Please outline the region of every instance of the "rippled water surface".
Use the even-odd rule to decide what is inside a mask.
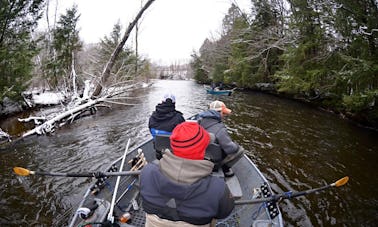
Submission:
[[[12,172],[13,166],[22,166],[30,169],[63,172],[98,171],[107,166],[115,159],[123,154],[128,138],[131,138],[131,148],[150,137],[147,126],[148,118],[165,92],[169,91],[176,94],[176,107],[188,117],[207,108],[207,104],[217,98],[223,101],[234,111],[225,121],[233,139],[249,151],[249,155],[270,182],[274,192],[305,190],[331,183],[347,174],[351,180],[343,187],[290,200],[281,201],[280,205],[286,226],[375,226],[378,221],[378,183],[376,175],[378,160],[378,132],[358,127],[331,114],[317,110],[300,103],[265,94],[237,91],[231,96],[208,96],[202,86],[189,81],[157,81],[150,87],[132,93],[134,106],[117,106],[109,110],[100,111],[95,115],[84,118],[60,129],[52,136],[31,137],[0,151],[0,171],[1,175],[0,196],[0,226],[66,226],[91,180],[83,178],[32,177],[17,177]]]

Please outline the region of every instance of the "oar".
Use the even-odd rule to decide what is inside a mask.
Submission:
[[[38,175],[48,176],[69,177],[95,177],[116,176],[118,176],[139,175],[141,171],[132,171],[112,172],[93,172],[73,173],[69,173],[51,172],[47,172],[33,171],[25,168],[19,167],[14,167],[13,170],[17,175],[21,176]]]
[[[113,212],[116,198],[119,185],[120,181],[120,176],[118,176],[116,180],[116,184],[115,185],[112,199],[110,207],[110,210],[106,219],[112,223],[114,223],[114,219]],[[122,159],[119,171],[121,172],[123,169],[124,164],[126,159],[127,151],[128,153],[128,148],[130,143],[130,139],[128,139],[128,140],[123,157],[122,158]]]
[[[253,204],[266,202],[273,201],[277,201],[281,199],[289,199],[309,194],[315,192],[324,190],[333,187],[339,187],[344,185],[348,182],[349,178],[348,176],[342,178],[331,184],[327,185],[321,187],[293,193],[291,191],[265,198],[260,199],[244,200],[239,200],[235,201],[235,205]]]

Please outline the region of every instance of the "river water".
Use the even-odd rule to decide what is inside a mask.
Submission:
[[[131,139],[131,149],[150,137],[147,126],[149,116],[166,91],[176,93],[177,109],[183,112],[186,118],[207,108],[208,103],[218,98],[233,110],[233,114],[224,120],[232,138],[249,151],[249,155],[266,177],[276,193],[305,190],[331,183],[347,175],[351,179],[344,187],[333,188],[323,192],[280,202],[285,226],[376,226],[378,222],[378,182],[376,174],[378,161],[378,132],[359,127],[334,115],[313,108],[304,104],[260,93],[236,91],[232,96],[214,96],[206,94],[202,86],[190,81],[156,81],[152,87],[142,89],[133,93],[129,102],[134,106],[116,106],[109,110],[103,110],[94,115],[79,120],[58,130],[52,136],[32,136],[0,151],[0,226],[66,226],[91,180],[86,178],[30,177],[20,177],[11,172],[14,166],[21,166],[29,169],[59,172],[99,171],[106,167],[115,159],[123,154],[128,139]]]

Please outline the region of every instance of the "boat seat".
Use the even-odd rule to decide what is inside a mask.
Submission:
[[[225,178],[226,185],[227,185],[232,195],[236,200],[241,198],[243,194],[240,184],[240,183],[236,175],[233,175],[235,176]]]
[[[226,184],[231,194],[235,200],[239,199],[241,198],[243,194],[241,186],[236,174],[234,176],[230,177],[225,177],[225,176],[221,168],[219,168],[219,169],[213,172],[212,173],[211,175],[216,177],[223,178],[224,178]]]
[[[154,141],[154,146],[156,153],[156,158],[160,160],[163,154],[163,150],[164,151],[167,149],[171,150],[170,141],[170,135],[156,135]]]

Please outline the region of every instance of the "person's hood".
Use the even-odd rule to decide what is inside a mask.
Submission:
[[[221,120],[221,116],[220,112],[213,110],[208,110],[206,111],[205,111],[199,114],[199,117],[202,118],[210,118],[218,120]]]
[[[156,109],[153,113],[151,117],[157,120],[157,121],[161,121],[163,120],[172,118],[176,113],[175,107],[175,103],[169,102],[162,102],[157,105],[155,109]]]
[[[184,184],[191,184],[207,176],[211,175],[214,165],[215,164],[207,160],[193,160],[182,158],[176,156],[170,152],[166,152],[162,158],[159,163],[162,173],[168,177],[173,181],[177,183]]]
[[[184,201],[190,198],[198,196],[206,192],[208,188],[208,184],[210,181],[206,180],[211,174],[214,165],[212,162],[205,160],[192,160],[180,158],[169,152],[166,152],[160,160],[159,165],[161,173],[167,177],[159,180],[161,181],[155,183],[159,185],[158,189],[163,196],[175,198]],[[204,179],[205,181],[208,183],[203,183]]]

